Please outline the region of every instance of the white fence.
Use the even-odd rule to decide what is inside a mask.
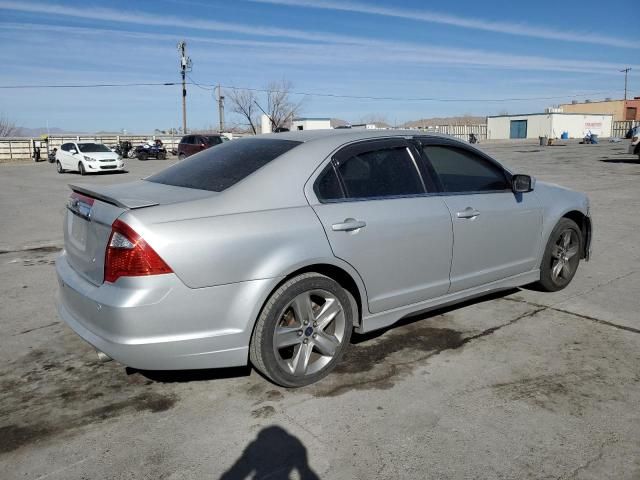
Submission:
[[[468,140],[469,135],[473,133],[480,140],[486,140],[487,136],[487,124],[475,124],[473,125],[444,125],[426,129],[424,131],[444,134],[451,135],[464,140]]]
[[[74,135],[55,136],[53,135],[48,137],[48,141],[38,138],[6,138],[0,139],[0,162],[33,161],[35,148],[39,146],[41,159],[46,161],[48,151],[58,148],[63,144],[69,142],[92,142],[101,143],[113,147],[121,141],[129,141],[134,145],[140,144],[146,139],[160,139],[168,151],[176,148],[182,136],[178,135]]]

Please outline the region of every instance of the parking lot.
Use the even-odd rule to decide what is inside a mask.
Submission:
[[[150,478],[246,478],[286,478],[295,469],[299,478],[345,479],[350,478],[466,478],[640,479],[640,318],[640,161],[626,152],[627,142],[584,146],[573,141],[568,145],[541,147],[531,142],[486,143],[479,146],[515,171],[589,193],[594,224],[593,259],[581,265],[570,287],[554,294],[516,289],[404,321],[390,330],[354,337],[349,351],[335,372],[318,384],[294,391],[274,386],[249,368],[183,372],[137,372],[114,362],[99,364],[92,349],[58,319],[54,303],[57,286],[53,264],[62,244],[62,221],[69,183],[110,183],[141,179],[176,160],[127,161],[128,173],[82,177],[77,174],[57,174],[52,163],[0,164],[0,479]]]

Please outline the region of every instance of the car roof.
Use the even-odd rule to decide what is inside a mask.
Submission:
[[[430,133],[419,130],[397,129],[355,129],[346,128],[342,129],[329,129],[294,131],[266,134],[261,136],[268,138],[273,138],[297,141],[306,143],[320,140],[335,139],[337,143],[343,144],[353,141],[384,137],[411,136],[438,136],[446,138],[452,138],[448,136]]]

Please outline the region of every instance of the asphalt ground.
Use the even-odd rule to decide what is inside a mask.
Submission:
[[[347,355],[335,372],[317,385],[293,391],[274,386],[249,368],[188,372],[139,372],[115,363],[97,364],[94,351],[58,319],[54,305],[56,289],[54,262],[62,243],[62,220],[70,182],[113,183],[144,177],[174,162],[128,160],[128,173],[101,175],[85,179],[76,174],[58,175],[52,164],[0,164],[0,479],[226,478],[421,479],[529,478],[568,479],[640,479],[640,161],[626,153],[627,143],[541,147],[529,142],[479,145],[514,170],[589,193],[595,225],[592,260],[581,265],[571,286],[554,294],[516,289],[411,319],[388,330],[354,338]]]

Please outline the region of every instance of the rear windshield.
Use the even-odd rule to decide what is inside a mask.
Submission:
[[[112,152],[109,148],[104,145],[95,143],[78,143],[78,148],[79,148],[81,152],[87,153],[94,152]]]
[[[214,148],[204,150],[146,179],[151,182],[175,186],[220,192],[232,186],[268,163],[301,143],[296,141],[256,138],[248,138],[224,143]]]

